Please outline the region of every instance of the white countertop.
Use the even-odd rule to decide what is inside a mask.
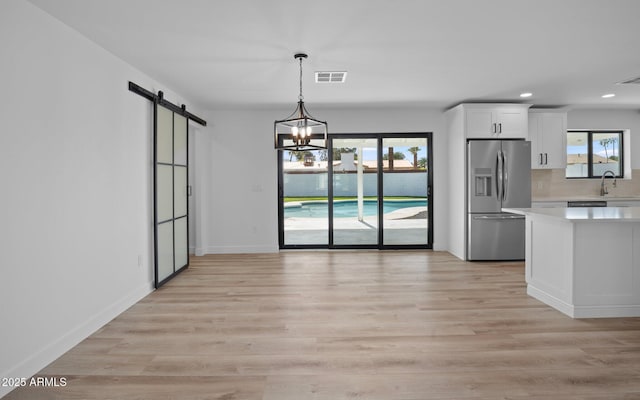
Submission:
[[[640,222],[640,207],[577,207],[573,208],[569,207],[559,207],[555,208],[503,208],[502,211],[521,215],[539,215],[549,217],[557,218],[572,222],[595,222],[599,221],[618,222]]]

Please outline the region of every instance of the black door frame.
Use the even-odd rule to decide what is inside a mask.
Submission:
[[[328,160],[333,160],[333,139],[356,138],[372,138],[377,140],[377,159],[378,167],[377,178],[378,188],[377,192],[378,208],[378,244],[366,244],[338,245],[334,244],[333,230],[333,165],[329,161],[327,170],[328,226],[328,244],[293,244],[285,245],[284,240],[284,200],[283,159],[281,150],[278,151],[278,237],[280,249],[377,249],[381,250],[392,249],[433,249],[433,233],[434,229],[433,218],[434,203],[433,198],[433,137],[432,132],[410,132],[406,133],[343,133],[329,134],[327,156]],[[427,142],[427,172],[428,229],[427,244],[398,244],[392,245],[384,244],[383,199],[384,195],[382,148],[383,139],[393,137],[416,138],[425,138]]]

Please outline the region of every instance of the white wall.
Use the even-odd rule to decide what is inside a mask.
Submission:
[[[287,115],[292,111],[288,108],[276,110],[220,110],[212,112],[208,117],[212,126],[208,161],[198,163],[198,171],[204,169],[213,171],[208,180],[208,187],[199,189],[207,192],[208,215],[207,243],[202,250],[206,253],[271,252],[278,250],[277,221],[277,155],[273,147],[273,121]],[[380,133],[433,132],[434,160],[434,248],[440,250],[446,249],[448,236],[446,219],[447,211],[447,138],[443,113],[439,110],[414,108],[382,109],[354,109],[316,108],[310,102],[308,106],[315,117],[328,121],[330,133]],[[215,171],[225,171],[221,175]]]
[[[164,89],[169,101],[184,102],[165,88],[24,0],[3,0],[0,4],[0,87],[0,170],[2,174],[0,262],[0,377],[29,377],[151,291],[152,287],[151,148],[152,117],[151,102],[129,91],[127,86],[129,79],[153,91]],[[9,389],[1,387],[0,397]]]
[[[274,252],[278,250],[277,233],[277,193],[276,152],[273,148],[273,131],[274,112],[262,110],[224,110],[210,113],[208,117],[212,130],[207,155],[203,163],[198,162],[196,174],[204,169],[210,171],[204,188],[198,189],[207,193],[204,201],[207,214],[206,241],[203,245],[203,253],[241,253]]]

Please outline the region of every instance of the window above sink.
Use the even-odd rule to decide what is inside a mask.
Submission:
[[[623,178],[625,174],[624,146],[626,145],[624,132],[621,130],[567,130],[567,155],[566,178],[601,178],[606,171],[612,171],[617,178]]]

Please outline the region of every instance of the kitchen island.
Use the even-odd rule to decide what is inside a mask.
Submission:
[[[617,317],[640,317],[640,207],[589,207],[583,208],[528,208],[524,209],[504,208],[505,212],[526,215],[525,278],[529,295],[574,318]]]

